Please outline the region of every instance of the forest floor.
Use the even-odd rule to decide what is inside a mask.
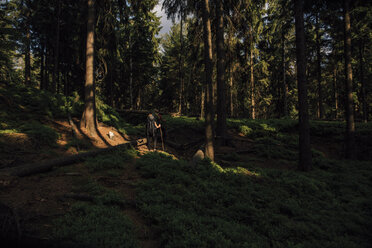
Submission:
[[[131,113],[124,112],[120,114],[103,103],[96,107],[100,121],[96,136],[91,137],[84,128],[79,128],[79,116],[84,105],[80,102],[21,86],[9,87],[0,87],[0,182],[0,233],[1,247],[14,247],[129,247],[222,247],[369,247],[372,242],[368,231],[372,226],[372,217],[370,213],[372,184],[372,169],[370,165],[372,144],[372,128],[371,124],[357,123],[356,141],[359,160],[349,161],[342,158],[342,149],[344,126],[343,122],[312,121],[310,126],[313,161],[313,171],[304,173],[297,170],[298,146],[297,121],[288,119],[278,120],[227,119],[229,140],[223,145],[216,139],[215,154],[215,163],[206,159],[193,166],[191,158],[204,142],[204,122],[194,117],[163,115],[167,132],[163,151],[161,139],[158,139],[157,152],[149,151],[144,143],[144,132],[145,112]],[[31,164],[36,167],[46,161],[73,156],[104,149],[105,153],[86,158],[81,162],[55,167],[47,172],[23,176],[10,176],[9,170]],[[130,142],[138,145],[134,147],[106,149]],[[74,117],[68,122],[68,113]]]
[[[66,214],[70,209],[71,205],[80,199],[71,199],[68,195],[72,193],[79,194],[75,188],[80,181],[95,181],[122,194],[128,202],[135,202],[136,193],[133,185],[141,178],[135,168],[135,160],[127,164],[125,171],[118,177],[110,177],[89,173],[83,162],[57,169],[49,173],[32,175],[27,177],[11,177],[0,174],[0,202],[14,211],[22,237],[25,243],[45,244],[46,247],[50,245],[50,235],[53,231],[53,221],[57,218]],[[91,137],[84,128],[80,129],[78,119],[73,119],[78,131],[74,135],[73,128],[67,120],[43,121],[43,124],[52,128],[60,135],[54,146],[37,146],[26,133],[8,133],[0,136],[0,142],[7,143],[7,150],[0,152],[1,164],[2,168],[14,167],[29,163],[34,163],[58,157],[69,156],[93,149],[110,147],[126,143],[132,138],[127,135],[120,133],[116,128],[108,126],[103,123],[99,123],[96,136]],[[122,210],[136,226],[138,239],[141,243],[141,247],[159,247],[154,235],[151,234],[151,229],[136,208],[134,203],[129,206],[125,206]],[[147,146],[138,147],[139,155],[148,152]],[[10,232],[18,230],[8,230],[5,222],[2,232]],[[109,139],[109,132],[114,134],[113,138]],[[150,234],[151,239],[147,238]],[[68,145],[73,142],[72,146]]]
[[[83,193],[76,189],[81,181],[93,181],[120,194],[130,203],[122,208],[123,213],[128,216],[135,226],[136,235],[142,247],[161,247],[156,237],[156,233],[135,206],[136,198],[136,191],[134,186],[142,179],[136,168],[136,158],[127,164],[124,171],[118,176],[111,177],[107,175],[92,173],[86,167],[84,163],[73,164],[62,168],[57,168],[50,172],[23,177],[11,177],[0,174],[0,202],[11,209],[17,220],[19,230],[9,230],[4,226],[2,232],[7,232],[19,231],[25,243],[41,245],[49,246],[54,227],[52,223],[55,219],[68,213],[74,203],[80,200],[78,195]],[[100,123],[97,131],[98,135],[91,137],[84,128],[80,129],[78,120],[74,118],[75,128],[66,120],[53,120],[41,122],[55,130],[59,135],[55,145],[51,146],[36,145],[31,137],[24,133],[7,133],[0,136],[0,142],[7,144],[7,149],[0,152],[1,168],[15,167],[30,163],[34,163],[65,156],[69,156],[95,148],[105,148],[126,143],[132,140],[144,138],[138,135],[129,136],[119,132],[116,128]],[[187,149],[174,147],[164,144],[166,152],[172,155],[177,159],[181,158],[189,161],[202,142],[197,142],[204,137],[198,130],[183,128],[182,132],[174,131],[168,134],[168,139],[174,140],[174,144],[181,144],[194,143]],[[223,157],[235,151],[237,146],[244,153],[249,151],[252,141],[237,132],[229,131],[230,137],[235,137],[235,147],[227,146],[221,146],[216,149],[216,161],[229,164]],[[150,152],[146,145],[141,145],[136,148],[139,156]],[[278,161],[272,160],[260,164],[264,167],[278,167]],[[158,151],[162,153],[162,144],[160,138],[157,147]],[[114,139],[109,138],[109,132],[114,133]],[[294,168],[283,164],[283,168],[290,169]],[[77,127],[77,132],[71,131]]]
[[[65,215],[70,211],[73,204],[82,200],[91,201],[89,196],[86,200],[82,182],[95,182],[101,186],[114,191],[123,197],[128,204],[120,205],[121,211],[133,222],[136,237],[140,243],[140,247],[160,247],[160,241],[157,237],[157,230],[153,230],[150,223],[136,207],[136,191],[135,186],[143,179],[136,166],[137,157],[150,152],[146,145],[136,146],[137,154],[133,160],[126,163],[125,170],[117,171],[113,170],[109,173],[95,173],[88,169],[84,163],[73,164],[65,167],[57,168],[50,172],[23,177],[8,177],[0,174],[0,201],[12,210],[18,226],[15,231],[3,226],[3,232],[19,232],[25,243],[49,246],[55,226],[54,220]],[[64,156],[68,156],[94,148],[104,148],[121,144],[143,137],[136,135],[130,136],[121,134],[116,128],[99,123],[98,136],[90,137],[86,130],[78,128],[78,132],[74,134],[73,128],[67,120],[55,120],[53,121],[44,121],[43,124],[47,125],[55,130],[59,135],[55,146],[38,146],[26,133],[8,133],[0,136],[0,141],[7,144],[7,150],[0,153],[2,167],[10,167],[27,163],[41,161]],[[229,145],[216,147],[216,162],[226,166],[230,166],[229,155],[240,151],[239,161],[233,158],[233,162],[245,162],[254,159],[250,153],[254,141],[246,137],[242,134],[232,129],[229,134],[233,141]],[[183,128],[181,132],[176,130],[169,133],[167,138],[173,140],[173,144],[183,144],[194,143],[188,148],[175,148],[165,144],[165,151],[178,159],[190,160],[192,156],[201,144],[198,140],[203,139],[203,134],[194,129]],[[296,165],[287,163],[276,159],[267,159],[263,160],[257,159],[255,164],[264,168],[296,169]],[[324,153],[326,157],[334,158],[338,155],[336,146],[327,144],[327,139],[317,138],[315,146]],[[162,152],[162,145],[160,139],[157,147],[159,152]],[[113,140],[108,137],[109,132],[115,133]],[[74,123],[79,127],[78,119],[74,119]]]

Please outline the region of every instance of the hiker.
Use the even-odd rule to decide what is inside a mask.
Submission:
[[[149,113],[147,117],[146,128],[147,146],[149,150],[150,150],[152,143],[153,145],[153,149],[156,150],[157,142],[157,138],[159,134],[159,129],[161,126],[161,124],[158,124],[157,121],[152,113]],[[152,142],[150,144],[150,137],[152,138]]]
[[[161,126],[159,132],[160,130],[161,139],[162,137],[162,142],[164,142],[166,138],[166,127],[165,122],[162,117],[162,116],[158,110],[156,108],[154,112],[154,115],[157,121]]]

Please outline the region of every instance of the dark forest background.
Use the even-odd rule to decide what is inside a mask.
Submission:
[[[188,1],[166,0],[162,4],[166,14],[176,22],[168,34],[159,37],[160,21],[153,9],[159,2],[155,0],[137,1],[82,1],[11,0],[1,1],[0,10],[0,80],[3,85],[20,84],[46,91],[51,94],[84,99],[87,107],[90,96],[92,106],[103,102],[116,109],[155,109],[184,115],[206,117],[206,143],[208,151],[212,140],[211,131],[215,126],[217,136],[226,137],[226,117],[258,119],[283,118],[300,118],[300,144],[308,144],[308,119],[346,121],[346,139],[348,156],[353,157],[353,149],[355,121],[367,122],[371,115],[372,90],[370,82],[371,74],[371,5],[366,1],[284,1],[280,0],[264,1]],[[88,57],[92,57],[93,65],[88,72]],[[85,107],[83,119],[89,116]],[[217,115],[216,126],[211,125]],[[92,52],[87,51],[90,42]]]

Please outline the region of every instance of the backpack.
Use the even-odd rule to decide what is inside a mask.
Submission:
[[[155,122],[156,121],[155,117],[151,114],[149,114],[147,118],[146,128],[147,134],[154,135],[156,131]]]

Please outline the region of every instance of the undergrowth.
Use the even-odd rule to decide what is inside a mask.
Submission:
[[[84,108],[84,102],[79,97],[76,91],[71,96],[65,96],[61,94],[54,94],[31,87],[27,87],[21,84],[12,84],[6,87],[0,87],[0,107],[2,110],[0,113],[0,134],[5,133],[13,133],[22,132],[21,126],[28,124],[29,120],[40,120],[38,121],[53,119],[67,119],[69,114],[73,117],[81,118]],[[124,134],[133,134],[137,128],[125,122],[115,110],[97,97],[96,102],[97,116],[98,120],[108,125],[113,126]]]
[[[54,228],[52,236],[52,240],[64,247],[114,248],[120,247],[125,248],[132,248],[139,247],[138,241],[135,234],[135,227],[129,218],[125,216],[122,210],[127,204],[126,199],[117,191],[106,187],[100,184],[97,180],[90,176],[75,180],[72,191],[79,195],[86,195],[90,197],[89,202],[77,202],[73,204],[71,209],[67,214],[56,219],[53,224]],[[121,154],[126,157],[124,153]]]
[[[57,220],[54,225],[56,227],[54,231],[55,238],[58,242],[63,244],[68,247],[113,248],[134,248],[139,247],[138,242],[135,238],[133,225],[128,218],[121,212],[119,208],[112,206],[97,205],[86,203],[76,203],[67,215]]]
[[[186,162],[175,160],[162,154],[151,153],[142,157],[137,164],[140,171],[146,179],[139,187],[138,200],[142,211],[159,230],[162,247],[343,247],[347,248],[358,247],[370,247],[371,241],[369,231],[372,226],[372,217],[368,207],[372,203],[369,197],[371,190],[372,168],[365,163],[357,162],[330,161],[323,159],[323,163],[337,163],[326,170],[316,169],[309,173],[271,169],[259,169],[245,165],[246,169],[238,168],[224,169],[214,163],[205,160],[196,167],[190,167]]]
[[[88,158],[85,162],[86,165],[89,170],[94,172],[111,169],[122,169],[126,168],[127,163],[132,161],[137,155],[137,151],[135,149],[131,148],[129,149],[119,149],[110,153],[99,155],[93,158]]]

